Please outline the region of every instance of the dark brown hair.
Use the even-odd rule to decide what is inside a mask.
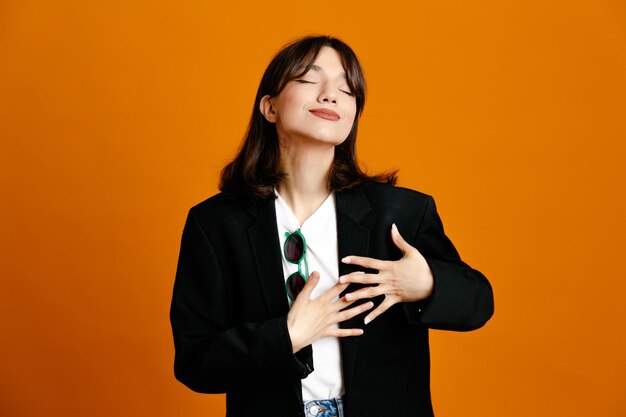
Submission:
[[[309,70],[323,46],[331,47],[338,52],[347,76],[347,83],[356,100],[356,116],[351,130],[344,142],[335,147],[334,161],[329,176],[329,186],[332,190],[339,191],[357,187],[369,181],[382,182],[396,184],[396,171],[370,176],[361,170],[357,161],[355,148],[359,118],[363,110],[366,88],[365,81],[359,61],[351,48],[339,39],[328,36],[308,36],[289,43],[272,59],[261,80],[254,103],[252,114],[245,137],[235,158],[222,170],[219,187],[222,192],[231,196],[260,198],[264,199],[273,196],[273,189],[285,177],[285,173],[280,171],[279,142],[275,124],[266,120],[259,108],[260,100],[266,95],[274,97],[280,94],[286,83],[303,75]]]

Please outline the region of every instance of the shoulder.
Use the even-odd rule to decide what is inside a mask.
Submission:
[[[232,223],[249,217],[251,210],[260,202],[255,202],[251,200],[235,199],[223,193],[218,193],[194,205],[189,210],[189,216],[195,218],[202,224],[221,222]]]
[[[202,201],[197,203],[190,208],[190,212],[198,216],[205,214],[218,213],[222,211],[227,210],[234,202],[229,199],[222,193],[218,193],[211,196]]]
[[[401,225],[419,226],[429,211],[434,209],[434,202],[431,196],[422,192],[407,188],[383,183],[369,182],[360,187],[337,194],[337,211],[358,220],[367,218],[366,222],[372,222],[386,227],[394,223]]]
[[[408,188],[396,186],[389,184],[373,182],[369,182],[360,189],[372,206],[389,206],[407,209],[408,208],[426,207],[433,198],[429,195],[419,191]]]

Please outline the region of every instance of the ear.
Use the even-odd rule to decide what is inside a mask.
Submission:
[[[271,123],[276,123],[276,115],[271,99],[269,95],[264,95],[259,104],[260,111],[266,119]]]

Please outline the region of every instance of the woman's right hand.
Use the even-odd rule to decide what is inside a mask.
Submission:
[[[349,284],[337,284],[316,298],[310,300],[310,296],[320,279],[320,274],[316,271],[311,273],[304,287],[293,303],[287,317],[287,325],[294,353],[317,340],[323,337],[331,336],[336,337],[357,336],[363,334],[363,330],[359,328],[353,329],[346,329],[338,328],[337,323],[347,320],[372,308],[374,302],[367,302],[343,311],[340,311],[351,305],[355,301],[346,301],[344,297],[334,301]]]

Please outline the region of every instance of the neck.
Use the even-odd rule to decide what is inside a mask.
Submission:
[[[281,142],[280,151],[281,170],[287,174],[284,180],[277,186],[277,190],[299,220],[301,224],[323,203],[330,193],[330,188],[328,184],[328,178],[334,158],[334,146],[329,144],[289,141],[289,146]]]

